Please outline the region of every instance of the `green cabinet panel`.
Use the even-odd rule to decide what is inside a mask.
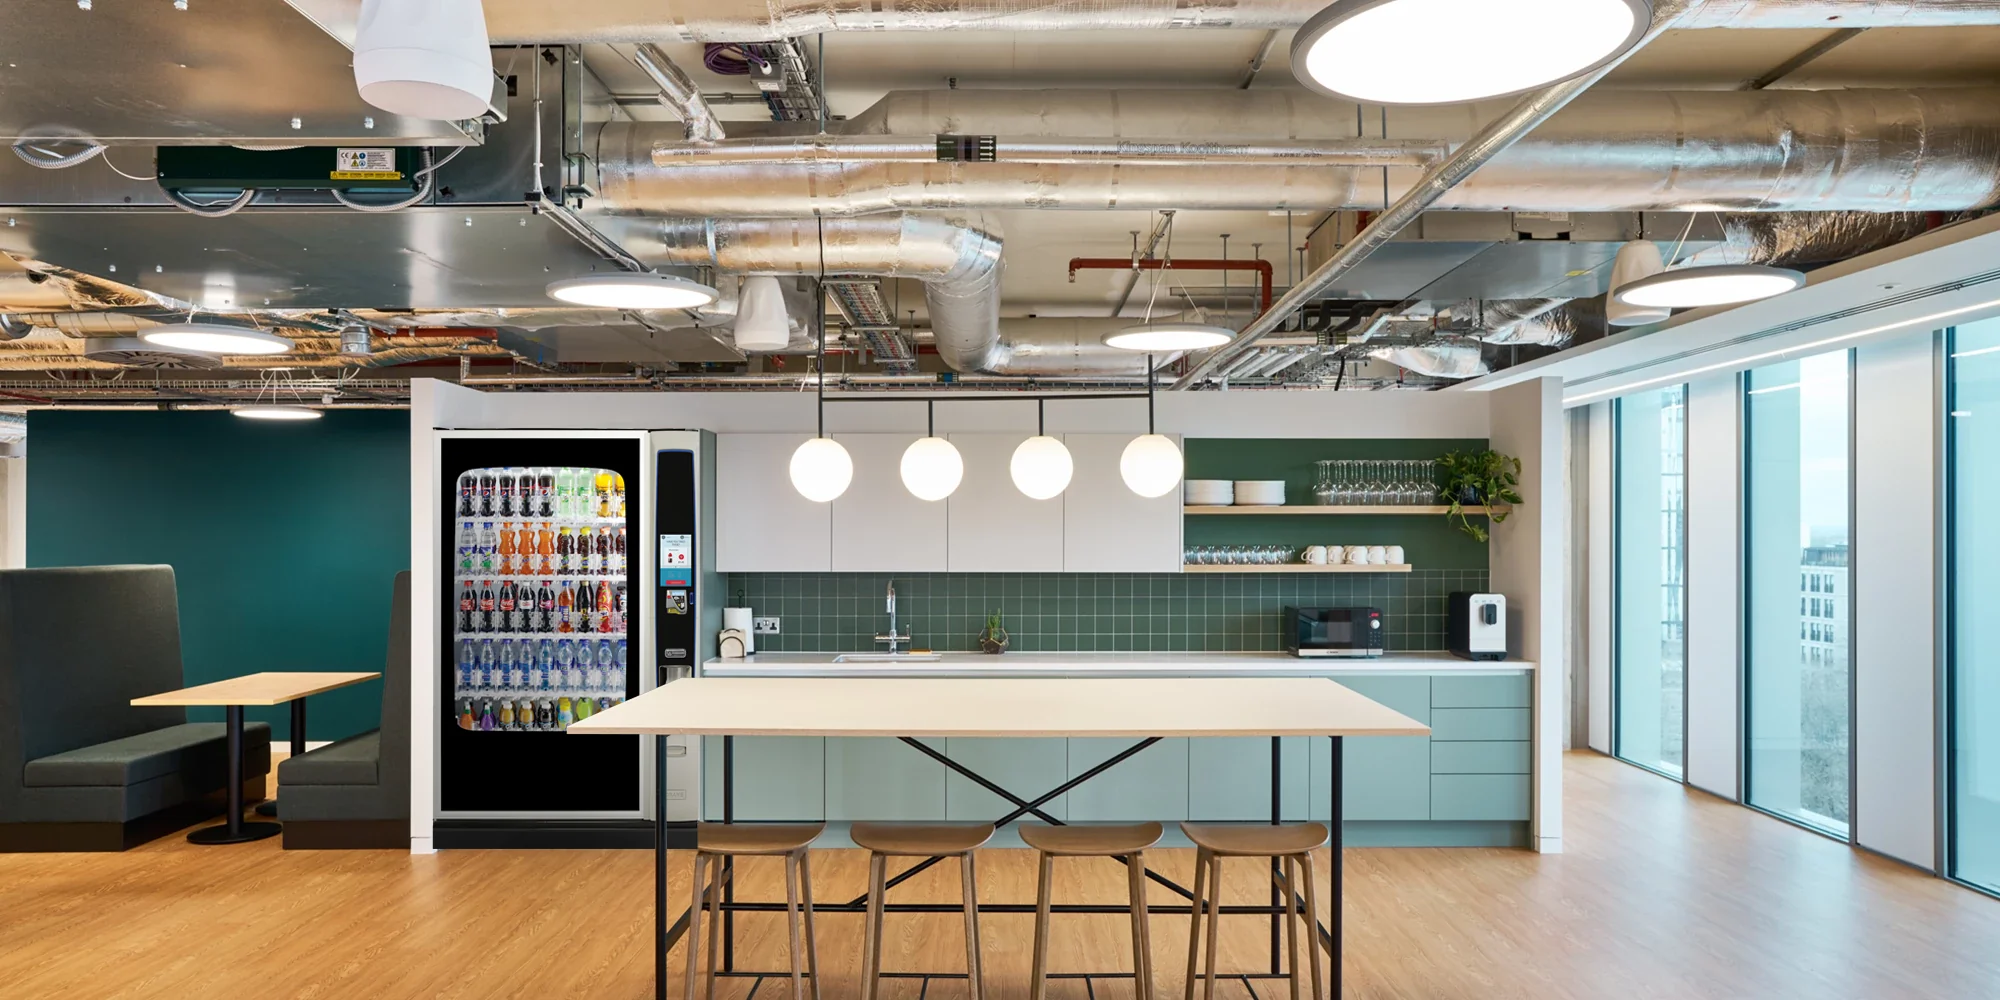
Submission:
[[[1189,745],[1188,790],[1188,818],[1202,821],[1268,821],[1272,814],[1272,739],[1259,737],[1193,738]],[[1293,817],[1309,807],[1308,794],[1311,780],[1307,737],[1281,738],[1280,772],[1283,815]]]
[[[943,752],[957,762],[1028,802],[1066,782],[1068,774],[1068,740],[1061,738],[951,738],[943,741]],[[947,775],[945,801],[947,820],[977,822],[992,821],[1014,810],[1016,806],[953,771]],[[1066,820],[1066,797],[1059,797],[1039,807],[1057,820]]]
[[[1378,676],[1340,677],[1338,683],[1362,695],[1428,725],[1433,704],[1433,678],[1428,675],[1386,675]],[[1446,678],[1437,678],[1440,683]]]
[[[1531,815],[1530,776],[1524,775],[1478,774],[1473,775],[1440,774],[1431,776],[1431,820],[1528,820]]]
[[[1437,708],[1432,711],[1432,739],[1438,741],[1517,741],[1531,739],[1531,719],[1529,709],[1507,708]]]
[[[1531,741],[1481,742],[1440,742],[1430,743],[1430,770],[1432,774],[1528,774],[1531,770]]]
[[[1165,739],[1116,764],[1067,793],[1067,819],[1073,822],[1097,822],[1176,821],[1188,818],[1189,739],[1182,738]],[[1068,741],[1068,774],[1072,779],[1131,747],[1137,740],[1121,738],[1073,738]]]
[[[824,738],[813,737],[733,737],[734,819],[740,821],[785,821],[818,820],[825,816],[824,781]],[[724,737],[704,737],[703,750],[703,804],[705,818],[719,822],[724,817]]]
[[[1430,739],[1420,737],[1346,737],[1343,746],[1343,815],[1345,820],[1424,820],[1430,817]],[[1426,724],[1431,717],[1432,677],[1425,675],[1342,677],[1339,682],[1360,694]],[[1331,741],[1316,737],[1311,741],[1310,794],[1312,819],[1329,819]]]
[[[833,821],[942,821],[946,816],[946,768],[914,748],[895,738],[828,738],[825,742],[825,783],[826,819]],[[944,741],[927,741],[935,747]]]
[[[1439,676],[1434,679],[1432,703],[1433,708],[1527,708],[1532,706],[1531,677],[1526,673],[1495,675]]]

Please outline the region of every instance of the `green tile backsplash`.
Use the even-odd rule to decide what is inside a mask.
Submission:
[[[911,632],[914,647],[948,651],[973,651],[987,614],[1001,610],[1015,650],[1055,652],[1108,651],[1275,651],[1283,648],[1279,615],[1285,606],[1374,606],[1386,614],[1389,650],[1442,650],[1446,595],[1457,590],[1482,591],[1489,585],[1486,570],[1421,569],[1407,574],[887,574],[737,573],[724,576],[728,603],[781,619],[781,633],[756,637],[760,652],[855,652],[879,649],[873,637],[887,629],[884,590],[892,579],[898,591],[898,626]]]

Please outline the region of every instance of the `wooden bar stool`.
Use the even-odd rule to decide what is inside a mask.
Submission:
[[[699,823],[693,881],[693,905],[688,941],[686,988],[686,1000],[693,1000],[697,981],[697,957],[702,945],[703,890],[702,873],[704,862],[709,866],[708,905],[707,997],[714,1000],[717,965],[717,946],[721,935],[723,866],[725,859],[756,856],[783,857],[785,864],[793,1000],[806,1000],[805,976],[811,978],[811,1000],[820,1000],[820,983],[817,973],[809,847],[824,829],[824,824],[747,825]],[[801,966],[801,896],[803,900],[804,977]]]
[[[1135,965],[1135,997],[1139,1000],[1150,1000],[1153,996],[1143,851],[1155,845],[1164,831],[1159,822],[1131,824],[1084,826],[1055,826],[1024,824],[1018,829],[1023,840],[1039,852],[1038,890],[1030,1000],[1045,1000],[1052,886],[1052,860],[1056,857],[1123,857],[1127,866]]]
[[[974,851],[990,839],[996,830],[993,824],[856,823],[850,828],[850,837],[856,846],[870,851],[870,880],[865,935],[863,1000],[877,1000],[881,973],[881,949],[886,888],[886,864],[889,857],[957,858],[960,864],[967,953],[969,993],[970,1000],[983,1000]]]
[[[1320,948],[1316,928],[1317,900],[1311,851],[1328,843],[1328,827],[1316,822],[1271,825],[1180,823],[1181,830],[1198,847],[1185,1000],[1193,1000],[1197,968],[1198,946],[1202,944],[1202,911],[1205,905],[1208,915],[1204,1000],[1213,1000],[1216,977],[1217,926],[1221,908],[1222,858],[1229,857],[1277,859],[1283,862],[1283,885],[1291,1000],[1299,999],[1298,929],[1301,918],[1307,926],[1312,998],[1323,1000]],[[1303,868],[1304,914],[1297,912],[1299,869]]]

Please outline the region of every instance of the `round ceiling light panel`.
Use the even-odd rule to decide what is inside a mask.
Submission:
[[[231,412],[240,418],[273,421],[306,421],[319,419],[324,415],[321,411],[307,407],[275,405],[259,405],[233,408]]]
[[[716,289],[682,277],[652,273],[616,272],[560,280],[547,285],[547,294],[557,300],[579,306],[635,310],[696,308],[715,302],[719,296]]]
[[[168,350],[217,355],[271,355],[289,352],[296,346],[290,339],[254,328],[204,323],[162,324],[142,331],[138,336],[145,343]]]
[[[1639,42],[1652,23],[1652,0],[1337,0],[1305,23],[1296,34],[1291,51],[1294,73],[1309,89],[1358,102],[1391,105],[1453,104],[1514,95],[1584,74],[1609,62]]]
[[[1759,265],[1718,265],[1691,267],[1667,271],[1623,286],[1613,294],[1617,302],[1634,307],[1656,309],[1681,309],[1736,304],[1769,298],[1795,290],[1805,284],[1805,274],[1795,270]]]
[[[1101,342],[1113,348],[1144,353],[1162,353],[1210,349],[1229,343],[1235,336],[1235,332],[1227,328],[1200,324],[1163,322],[1135,326],[1118,330],[1104,336]]]

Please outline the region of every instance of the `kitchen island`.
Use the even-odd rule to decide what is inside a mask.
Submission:
[[[1079,678],[1144,677],[1326,677],[1431,727],[1429,736],[1359,736],[1348,739],[1342,771],[1348,846],[1530,846],[1532,662],[1472,662],[1421,650],[1365,659],[1301,659],[1281,653],[945,653],[935,660],[839,661],[835,653],[772,653],[705,663],[702,676],[765,679],[778,686],[791,679],[836,677]],[[1011,803],[897,739],[745,736],[705,739],[702,748],[702,814],[718,819],[724,811],[724,787],[733,787],[734,816],[741,820],[829,820],[829,839],[844,837],[846,824],[861,820],[980,820],[1004,813]],[[1329,818],[1330,755],[1324,741],[1295,738],[1192,737],[1168,739],[1044,807],[1067,822],[1158,820],[1269,821],[1274,779],[1284,819]],[[1124,749],[1125,741],[1090,738],[995,739],[950,737],[922,741],[1005,788],[1054,788]],[[995,845],[1019,844],[1011,830],[1002,830]]]

